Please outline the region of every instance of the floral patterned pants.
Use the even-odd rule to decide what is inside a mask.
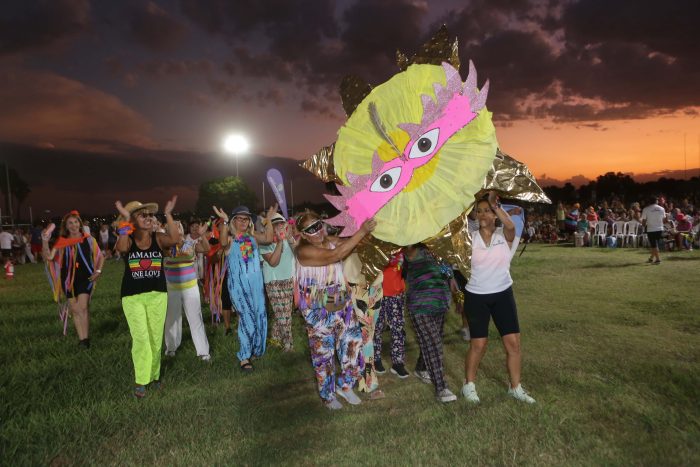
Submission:
[[[324,401],[329,401],[335,398],[336,385],[335,366],[335,359],[340,360],[341,372],[337,384],[344,389],[353,388],[362,370],[361,365],[360,353],[362,349],[362,335],[359,323],[354,315],[352,301],[348,299],[343,308],[337,311],[328,311],[324,308],[301,310],[306,322],[312,361],[314,369],[320,396]]]

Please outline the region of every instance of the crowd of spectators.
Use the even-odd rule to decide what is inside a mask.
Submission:
[[[642,210],[649,202],[634,202],[627,205],[617,198],[597,203],[579,203],[567,204],[560,202],[547,212],[538,212],[535,207],[529,208],[526,217],[525,235],[528,242],[554,243],[563,242],[574,243],[575,246],[625,246],[640,247],[645,245],[645,240]],[[667,250],[689,250],[700,247],[700,208],[696,207],[688,198],[677,200],[667,199],[662,196],[658,198],[658,203],[666,212],[662,237],[661,248]]]
[[[632,202],[627,206],[617,197],[597,203],[578,202],[570,204],[559,202],[547,211],[535,206],[528,207],[525,218],[524,240],[528,242],[551,243],[568,242],[578,246],[626,246],[641,247],[646,245],[642,220],[642,208],[650,202]],[[688,197],[679,200],[667,199],[661,196],[658,203],[667,212],[660,247],[666,250],[690,250],[700,247],[700,206],[696,206]],[[9,259],[15,264],[34,263],[41,260],[41,232],[46,222],[38,222],[30,227],[20,228],[0,227],[0,251],[3,263]],[[96,218],[92,223],[85,221],[84,231],[92,235],[98,242],[107,259],[112,258],[119,259],[114,249],[117,237],[114,225],[108,220]]]

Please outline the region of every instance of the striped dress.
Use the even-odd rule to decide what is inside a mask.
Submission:
[[[421,247],[411,261],[407,256],[405,260],[406,264],[405,268],[407,289],[407,306],[409,313],[416,315],[433,315],[446,312],[449,307],[450,299],[450,291],[448,283],[437,261]]]

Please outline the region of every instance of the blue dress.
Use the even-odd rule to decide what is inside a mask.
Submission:
[[[245,235],[240,239],[234,239],[228,257],[228,287],[233,305],[239,314],[238,334],[240,347],[236,357],[241,361],[248,360],[253,356],[260,357],[266,352],[267,320],[265,303],[264,286],[259,251],[257,243],[251,235]],[[241,250],[241,244],[248,241],[252,249],[245,258]]]

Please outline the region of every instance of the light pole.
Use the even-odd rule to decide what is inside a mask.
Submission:
[[[238,163],[238,159],[239,155],[244,153],[248,151],[250,147],[248,140],[241,134],[233,134],[225,137],[223,141],[222,146],[225,152],[234,156],[236,163],[236,177],[239,177]]]
[[[12,201],[10,183],[9,169],[9,165],[6,161],[5,166],[5,170],[7,189],[7,199],[9,211],[10,220],[10,224],[13,224],[13,218]]]

